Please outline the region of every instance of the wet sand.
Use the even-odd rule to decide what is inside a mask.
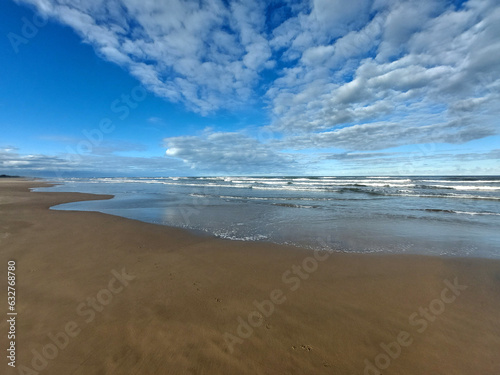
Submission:
[[[28,187],[45,186],[44,182],[2,178],[0,182],[0,256],[1,262],[0,299],[4,316],[0,325],[3,352],[7,353],[7,260],[16,260],[16,368],[9,367],[4,356],[1,373],[20,374],[305,374],[499,374],[500,367],[500,260],[389,255],[330,254],[258,242],[244,242],[197,236],[187,231],[98,213],[48,210],[50,206],[71,201],[112,198],[90,194],[30,192]]]

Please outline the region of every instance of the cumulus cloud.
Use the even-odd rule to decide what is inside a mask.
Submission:
[[[168,2],[148,0],[93,0],[78,2],[67,0],[17,0],[18,2],[32,4],[42,13],[71,27],[104,58],[125,67],[149,89],[159,96],[175,102],[182,102],[191,110],[205,114],[223,107],[233,107],[252,98],[252,89],[258,81],[260,71],[272,66],[271,51],[267,40],[262,34],[264,28],[265,10],[263,3],[252,0],[233,1],[228,5],[222,0],[201,1],[193,0],[173,0]]]
[[[350,152],[330,154],[326,153],[319,156],[323,160],[331,161],[340,173],[354,174],[358,173],[366,175],[381,172],[385,175],[389,170],[392,175],[403,175],[450,174],[493,174],[498,170],[500,157],[500,150],[496,149],[485,152],[457,152],[439,152],[433,147],[423,147],[410,152],[395,151],[391,152]]]
[[[389,164],[395,160],[404,161],[410,158],[422,160],[430,160],[434,161],[441,160],[467,161],[488,160],[494,160],[498,161],[500,158],[500,149],[496,149],[486,152],[475,153],[467,152],[458,153],[458,154],[448,152],[432,153],[424,148],[422,150],[409,152],[348,152],[332,154],[324,154],[319,157],[328,160],[333,160],[350,161],[361,164],[376,161],[376,164],[382,163]]]
[[[373,18],[357,29],[348,32],[326,44],[315,45],[300,49],[293,42],[287,45],[287,54],[301,56],[294,66],[285,69],[267,92],[274,118],[271,128],[288,136],[289,146],[298,140],[320,147],[345,147],[349,149],[374,149],[401,144],[418,143],[429,136],[436,142],[460,143],[498,133],[498,106],[492,104],[499,101],[500,69],[497,62],[500,57],[500,44],[498,40],[500,20],[500,7],[492,0],[471,0],[458,9],[441,1],[425,0],[420,2],[402,1],[380,1],[372,3],[371,12]],[[288,24],[312,23],[314,11],[310,15],[303,14],[288,20]],[[315,40],[313,26],[302,28],[312,36],[308,39]],[[277,40],[284,34],[293,35],[278,29]],[[347,26],[349,17],[344,17]]]
[[[171,137],[163,140],[167,148],[166,155],[183,160],[187,167],[201,171],[216,172],[226,174],[244,174],[261,173],[268,174],[289,172],[294,169],[296,173],[299,166],[292,155],[277,152],[272,146],[261,143],[254,139],[239,133],[218,132],[197,136],[189,136]]]
[[[4,172],[8,173],[13,170],[17,173],[24,173],[19,171],[27,170],[29,172],[39,170],[51,170],[60,169],[69,170],[74,166],[71,162],[60,157],[37,154],[20,154],[18,148],[11,146],[7,146],[3,147],[0,147],[0,169]]]
[[[496,127],[473,123],[471,118],[464,117],[444,123],[435,123],[431,125],[422,125],[411,123],[406,120],[399,122],[377,122],[351,126],[325,132],[301,135],[291,136],[282,141],[277,141],[276,144],[284,148],[305,149],[323,149],[332,147],[350,150],[379,150],[402,145],[430,143],[441,143],[462,144],[469,141],[482,138],[496,134]]]
[[[278,134],[278,140],[265,144],[237,133],[217,133],[169,138],[165,140],[168,156],[181,160],[188,166],[205,170],[243,171],[243,165],[251,165],[256,173],[274,166],[278,169],[293,166],[295,159],[281,150],[337,148],[347,150],[376,150],[403,145],[429,142],[460,144],[499,133],[500,71],[500,7],[497,0],[469,0],[460,4],[438,0],[350,0],[273,1],[243,0],[222,1],[91,0],[82,2],[66,0],[15,0],[36,6],[39,11],[71,27],[104,58],[124,67],[152,92],[168,100],[183,103],[188,109],[203,114],[263,101],[271,119],[267,129]]]

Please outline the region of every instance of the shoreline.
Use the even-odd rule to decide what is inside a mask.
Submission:
[[[196,236],[274,244],[312,251],[317,249],[349,254],[414,255],[437,257],[494,259],[500,260],[499,255],[493,251],[498,243],[494,225],[490,221],[487,228],[477,219],[471,222],[467,222],[475,213],[463,212],[471,209],[457,208],[453,211],[444,208],[434,209],[423,208],[406,211],[401,206],[400,221],[377,211],[365,217],[361,214],[355,221],[349,213],[345,216],[339,215],[327,219],[336,222],[332,230],[330,222],[320,219],[307,230],[302,230],[296,226],[303,221],[292,220],[287,224],[281,225],[279,215],[289,214],[285,211],[278,213],[271,212],[268,225],[261,225],[257,218],[260,214],[265,216],[270,213],[269,209],[257,211],[256,207],[252,207],[250,218],[235,214],[238,210],[228,210],[226,215],[232,219],[223,226],[210,223],[210,215],[201,212],[205,207],[218,204],[208,200],[204,204],[197,201],[198,197],[211,195],[193,194],[189,191],[184,194],[177,193],[181,198],[178,208],[160,204],[146,215],[139,210],[123,210],[122,197],[110,203],[92,200],[87,204],[83,201],[69,202],[77,204],[56,205],[50,208],[56,210],[86,212],[99,212],[157,225],[182,229]],[[412,211],[435,212],[439,215],[460,214],[467,219],[455,217],[458,222],[453,230],[446,217],[414,217]],[[114,194],[120,190],[106,189],[106,184],[97,188],[82,186],[71,190],[93,194]],[[411,219],[419,219],[414,229],[410,229],[413,225],[406,221],[407,217]],[[305,215],[305,220],[311,219],[306,209],[297,214]],[[50,185],[66,185],[45,179]],[[439,220],[439,229],[434,227],[433,220]],[[475,234],[464,236],[470,230],[476,230]],[[283,204],[271,203],[267,207],[280,206]],[[379,214],[383,217],[378,220],[371,220]],[[272,215],[278,216],[279,220],[273,220]],[[170,216],[165,223],[164,215]],[[237,193],[224,193],[223,195],[233,195]],[[214,210],[215,214],[220,215],[220,211]],[[248,225],[240,226],[245,220]],[[57,188],[52,192],[64,190]],[[182,197],[188,197],[184,202]],[[121,210],[115,211],[109,207]],[[244,230],[248,227],[254,230]],[[429,235],[422,235],[423,231]],[[423,207],[427,207],[424,201]]]
[[[28,188],[49,182],[6,179],[0,182],[1,233],[0,238],[2,265],[14,257],[18,264],[18,312],[17,363],[43,373],[64,374],[194,373],[199,374],[272,374],[393,373],[418,374],[432,372],[474,374],[494,374],[500,366],[500,323],[497,318],[500,311],[500,261],[494,259],[445,257],[405,254],[368,254],[326,253],[265,242],[232,241],[209,236],[197,236],[184,229],[149,223],[96,212],[49,210],[52,205],[84,200],[109,199],[113,196],[78,193],[30,192]],[[50,335],[60,339],[61,348],[52,360],[42,355],[50,344],[57,345]],[[1,297],[6,301],[7,282],[3,277]],[[39,371],[32,364],[43,366],[44,357],[47,365]],[[433,320],[419,312],[424,307]],[[0,325],[5,333],[8,323],[4,321]],[[19,370],[7,368],[8,375]],[[39,363],[32,361],[40,353]],[[456,285],[468,286],[461,291]]]

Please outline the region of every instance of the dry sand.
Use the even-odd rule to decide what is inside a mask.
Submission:
[[[311,260],[326,254],[270,244],[232,241],[196,236],[186,231],[98,213],[48,210],[51,205],[70,201],[111,198],[89,194],[29,192],[29,187],[42,186],[43,182],[7,179],[0,181],[0,305],[4,316],[0,328],[3,353],[7,347],[7,261],[14,258],[17,263],[16,369],[10,368],[5,357],[0,365],[2,374],[231,374],[453,374],[500,374],[500,261],[492,260],[440,258],[436,257],[332,254],[325,260]],[[275,288],[284,293],[272,295],[279,304],[268,302],[264,314],[258,313],[254,301],[268,300]],[[250,333],[247,323],[240,326],[240,333],[249,338],[240,339],[237,330],[242,320],[248,321],[249,314],[254,327]],[[304,279],[297,285],[298,276],[291,273],[293,265],[306,267],[299,271]],[[132,280],[116,278],[124,268]],[[366,360],[386,369],[366,368]],[[468,287],[450,288],[444,280]],[[380,344],[389,344],[390,358]],[[231,352],[227,341],[236,339]]]

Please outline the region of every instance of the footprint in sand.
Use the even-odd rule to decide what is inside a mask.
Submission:
[[[198,291],[202,291],[201,290],[198,286],[198,282],[193,282],[193,286],[196,286],[196,290]]]

